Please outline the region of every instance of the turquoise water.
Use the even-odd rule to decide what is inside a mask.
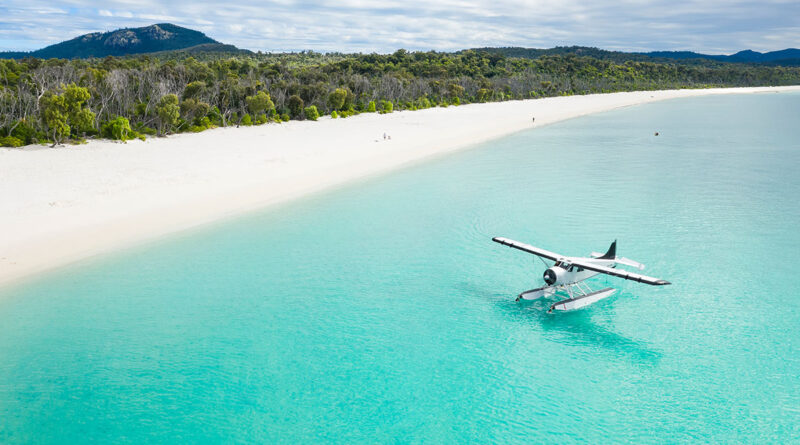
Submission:
[[[800,200],[800,138],[797,133],[799,94],[763,94],[674,100],[595,115],[521,133],[421,165],[273,209],[76,265],[0,292],[0,443],[412,443],[661,442],[784,443],[800,438]],[[573,313],[545,314],[550,302],[515,303],[516,293],[539,285],[544,266],[532,256],[490,242],[492,236],[506,236],[572,256],[604,250],[618,238],[618,254],[646,263],[646,273],[672,281],[673,286],[653,287],[607,278],[594,280],[620,288],[618,295]]]

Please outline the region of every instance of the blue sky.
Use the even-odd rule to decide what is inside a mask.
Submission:
[[[273,51],[302,50],[360,52],[392,52],[399,48],[414,50],[451,50],[484,46],[510,46],[543,47],[580,45],[627,51],[664,50],[692,50],[710,53],[731,53],[743,49],[767,51],[800,46],[800,0],[723,1],[609,0],[436,0],[432,1],[402,0],[371,1],[363,0],[261,0],[257,2],[190,0],[107,0],[102,2],[81,0],[53,1],[25,0],[3,0],[0,4],[0,50],[33,50],[86,33],[167,22],[200,30],[216,40],[252,50]]]

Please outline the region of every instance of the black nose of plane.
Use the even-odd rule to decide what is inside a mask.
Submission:
[[[544,273],[543,278],[545,282],[549,285],[553,285],[556,281],[557,278],[555,272],[551,269],[547,269]]]

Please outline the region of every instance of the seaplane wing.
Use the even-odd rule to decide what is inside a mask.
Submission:
[[[552,252],[527,244],[502,237],[494,237],[493,240],[498,243],[548,259],[555,261],[557,261],[565,256]]]
[[[671,284],[670,282],[660,279],[622,270],[599,265],[589,261],[571,258],[571,264],[592,271],[638,282],[653,285],[667,285]]]

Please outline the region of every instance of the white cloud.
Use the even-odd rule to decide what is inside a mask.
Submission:
[[[398,48],[452,50],[480,46],[509,46],[550,47],[558,45],[585,45],[611,49],[636,50],[687,49],[728,54],[747,47],[764,51],[796,46],[800,32],[800,2],[783,0],[744,1],[734,0],[643,1],[639,0],[441,0],[434,2],[415,0],[317,0],[264,0],[250,3],[201,0],[106,0],[99,11],[94,0],[5,0],[0,8],[0,49],[34,49],[74,37],[82,33],[167,22],[202,30],[214,39],[249,49],[271,51],[295,50],[389,52]],[[26,42],[26,48],[19,48],[19,42]]]

